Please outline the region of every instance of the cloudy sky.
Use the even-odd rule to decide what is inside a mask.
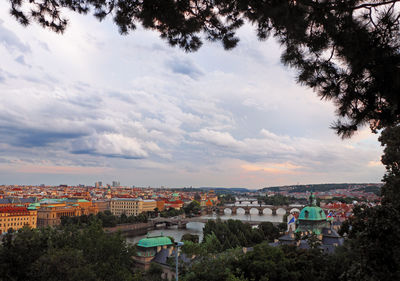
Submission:
[[[188,54],[179,49],[170,47],[153,32],[139,30],[127,36],[119,35],[116,27],[110,20],[100,23],[91,16],[70,15],[70,24],[63,35],[58,35],[34,25],[24,28],[8,15],[7,9],[0,9],[0,184],[92,184],[99,179],[106,183],[118,179],[123,185],[180,187],[218,186],[260,188],[273,185],[336,182],[379,182],[385,170],[379,162],[382,150],[376,137],[365,128],[350,140],[340,140],[329,127],[335,119],[334,107],[331,103],[320,100],[312,90],[297,85],[294,81],[295,73],[280,64],[280,47],[273,40],[258,42],[251,26],[246,26],[239,31],[241,40],[238,47],[231,51],[224,51],[219,43],[206,43],[198,52]]]

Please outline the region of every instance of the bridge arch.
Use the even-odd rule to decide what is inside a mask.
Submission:
[[[249,212],[250,214],[255,215],[260,214],[260,212],[258,208],[254,207],[250,207]]]
[[[285,215],[287,212],[288,211],[284,208],[279,208],[276,210],[276,214],[279,215]]]
[[[245,208],[239,207],[236,209],[236,214],[246,214],[246,212]]]
[[[263,209],[263,214],[270,215],[274,214],[273,213],[273,210],[270,208],[267,207]]]
[[[224,208],[223,210],[223,214],[226,214],[231,215],[233,213],[232,209],[227,207],[228,208]]]

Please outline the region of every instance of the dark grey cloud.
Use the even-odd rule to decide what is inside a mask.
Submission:
[[[60,142],[81,137],[88,135],[84,132],[62,131],[58,131],[39,129],[17,126],[6,126],[2,125],[4,126],[0,126],[0,142],[15,146],[28,148],[39,147],[45,147],[53,143]]]
[[[98,96],[80,95],[81,96],[76,96],[72,98],[69,98],[68,101],[70,104],[85,108],[90,108],[94,109],[99,107],[102,101],[102,98]]]
[[[204,75],[203,71],[190,60],[176,57],[173,59],[169,60],[165,63],[167,67],[171,69],[174,73],[186,75],[192,78],[192,79],[196,79]]]
[[[9,51],[17,50],[24,53],[27,53],[31,51],[31,49],[29,45],[24,43],[20,40],[18,36],[15,35],[15,33],[3,26],[3,21],[0,20],[0,43],[4,45]]]
[[[144,159],[147,157],[138,156],[134,156],[121,154],[105,153],[100,153],[93,149],[86,149],[84,150],[75,150],[69,151],[73,154],[81,154],[95,156],[100,156],[110,158],[118,158],[122,159],[135,160]]]

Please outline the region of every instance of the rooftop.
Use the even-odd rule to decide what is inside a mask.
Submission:
[[[140,240],[138,244],[138,246],[142,247],[147,248],[162,246],[169,245],[173,245],[173,244],[170,238],[165,236],[157,236],[155,237],[148,237]]]

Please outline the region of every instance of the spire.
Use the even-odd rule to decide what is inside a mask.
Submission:
[[[313,193],[312,191],[311,194],[309,198],[309,205],[312,206],[317,206],[316,202],[316,198],[314,194]]]

